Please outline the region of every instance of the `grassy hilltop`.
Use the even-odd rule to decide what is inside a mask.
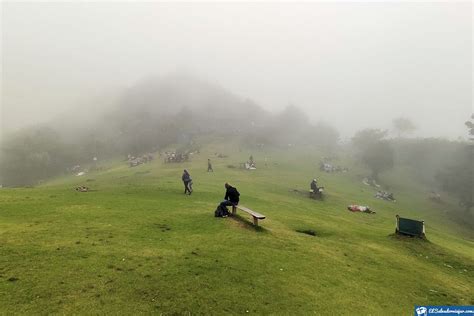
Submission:
[[[362,184],[359,177],[365,173],[343,159],[337,163],[351,167],[349,173],[321,174],[318,164],[321,154],[308,149],[295,149],[291,151],[253,151],[259,169],[251,171],[227,167],[246,160],[251,151],[228,145],[210,144],[185,164],[164,164],[160,159],[131,169],[124,161],[109,162],[102,171],[92,172],[80,177],[71,176],[58,178],[37,187],[0,190],[0,314],[140,314],[144,313],[183,314],[319,314],[406,315],[413,313],[413,305],[474,305],[474,246],[472,230],[453,224],[444,213],[451,204],[438,205],[427,200],[427,188],[421,187],[402,171],[384,175],[384,182],[389,184],[398,201],[394,203],[373,199],[373,189]],[[242,204],[267,216],[258,230],[252,227],[250,218],[244,212],[237,218],[214,218],[213,212],[224,194],[223,184],[228,181],[239,189]],[[395,230],[395,214],[425,221],[428,241],[390,236]],[[326,188],[326,200],[314,201],[292,189],[306,191],[313,176]],[[185,197],[180,177],[183,168],[189,169],[194,181],[194,194]],[[351,213],[345,209],[351,203],[370,205],[378,214]],[[73,189],[79,185],[86,185],[95,191],[80,194]],[[206,173],[206,159],[212,158],[215,173]],[[296,231],[313,229],[317,236],[310,236]],[[216,151],[228,154],[228,158],[215,158]],[[264,167],[264,157],[268,157],[268,166]]]

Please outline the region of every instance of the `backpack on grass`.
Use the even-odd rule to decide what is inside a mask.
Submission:
[[[216,209],[215,212],[215,217],[220,217],[227,216],[229,214],[228,209],[224,206],[219,205]]]

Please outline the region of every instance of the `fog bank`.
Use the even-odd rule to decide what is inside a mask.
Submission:
[[[454,138],[465,135],[464,123],[472,112],[472,6],[471,2],[439,3],[330,3],[326,2],[306,3],[115,3],[96,2],[82,3],[12,3],[1,3],[2,9],[2,127],[9,130],[36,123],[44,122],[73,111],[91,115],[119,99],[119,95],[144,78],[185,70],[224,87],[243,98],[248,98],[270,111],[278,111],[292,103],[305,110],[313,121],[326,121],[336,126],[344,137],[364,127],[390,128],[390,121],[399,116],[411,118],[417,126],[416,135]]]

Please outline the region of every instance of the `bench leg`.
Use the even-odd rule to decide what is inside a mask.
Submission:
[[[236,214],[236,210],[237,210],[236,206],[233,205],[232,208],[232,215],[235,215]]]
[[[255,226],[258,226],[258,219],[255,217],[253,217],[253,222]]]

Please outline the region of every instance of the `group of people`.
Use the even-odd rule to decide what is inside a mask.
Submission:
[[[384,191],[377,191],[374,196],[376,198],[394,202],[396,201],[394,197],[393,193],[388,192]]]
[[[238,205],[240,198],[240,194],[236,188],[232,186],[228,183],[225,183],[225,187],[226,191],[224,198],[224,200],[220,203],[215,212],[215,217],[227,217],[229,213],[228,206],[234,206]],[[185,194],[191,195],[193,191],[192,184],[192,179],[190,173],[184,168],[182,176],[182,180],[185,188],[184,193]],[[213,166],[210,166],[211,171]]]
[[[75,190],[79,192],[88,192],[90,189],[88,187],[84,186],[78,186],[80,187],[76,187]]]
[[[429,198],[434,201],[437,202],[441,202],[441,195],[438,193],[434,191],[431,191],[429,195]]]
[[[130,154],[128,154],[127,159],[128,162],[130,167],[135,167],[142,164],[152,161],[154,158],[155,157],[151,154],[149,153],[138,157],[136,157]]]
[[[224,199],[218,206],[215,211],[215,217],[227,217],[229,214],[228,206],[234,206],[238,205],[240,198],[240,194],[236,188],[227,183],[224,184],[226,190],[225,194]],[[182,176],[182,180],[184,184],[185,189],[184,194],[188,194],[191,195],[193,191],[192,186],[192,179],[188,171],[184,168]],[[323,187],[318,186],[317,179],[313,179],[310,184],[310,198],[321,198],[323,190]],[[350,205],[346,208],[350,211],[355,212],[361,212],[375,214],[376,212],[371,210],[368,206],[354,205]],[[395,201],[393,194],[383,191],[379,191],[376,193],[376,197]],[[213,172],[212,165],[209,158],[208,161],[208,172]]]
[[[173,162],[180,163],[188,160],[189,158],[189,153],[173,152],[165,152],[165,156],[164,161],[165,163],[169,163]]]
[[[337,172],[347,172],[348,170],[348,168],[339,166],[335,166],[329,163],[321,162],[320,165],[320,170],[328,173]]]
[[[240,194],[236,188],[227,183],[225,183],[226,192],[223,201],[218,206],[215,211],[215,217],[227,217],[229,214],[228,206],[234,206],[238,205],[240,198]],[[192,184],[193,184],[191,176],[187,169],[183,169],[182,180],[185,188],[184,193],[185,194],[191,195],[193,191]],[[321,198],[325,187],[318,186],[317,179],[313,178],[310,184],[310,198]],[[375,213],[375,211],[370,210],[369,206],[351,205],[347,207],[349,211],[356,212]],[[383,191],[377,191],[376,197],[395,201],[393,194]],[[208,159],[208,165],[207,172],[213,172],[212,164],[210,159]],[[253,158],[251,155],[249,160],[253,162]]]
[[[245,169],[250,170],[255,170],[256,168],[256,164],[254,160],[253,156],[252,154],[249,158],[249,160],[242,164],[240,165],[243,165]]]
[[[368,186],[371,186],[379,188],[382,186],[378,184],[377,183],[374,178],[367,178],[367,177],[362,180],[362,183]]]

